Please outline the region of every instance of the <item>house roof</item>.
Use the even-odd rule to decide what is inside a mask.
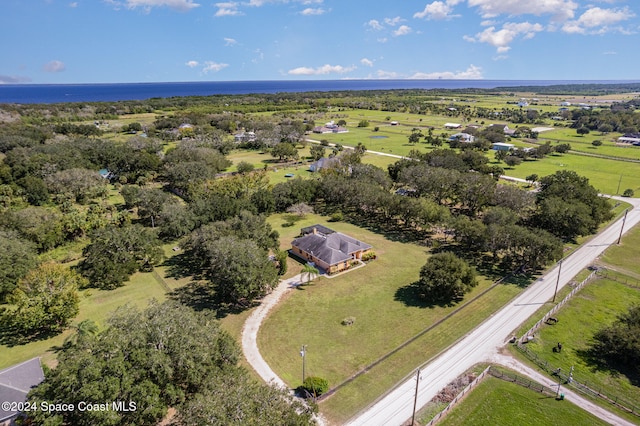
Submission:
[[[310,230],[307,234],[293,241],[292,245],[307,253],[309,253],[326,263],[332,265],[352,259],[352,254],[359,251],[370,249],[372,246],[349,236],[332,230],[321,225],[315,225],[303,229]],[[316,232],[313,232],[314,228]]]
[[[17,402],[24,402],[28,393],[32,387],[36,386],[44,380],[44,376],[39,357],[12,366],[0,371],[0,401]],[[19,412],[7,410],[0,408],[0,422],[15,416]]]
[[[335,232],[335,231],[329,228],[322,225],[317,224],[307,227],[301,229],[301,235],[305,235],[310,234],[314,232],[314,228],[317,232],[327,235]]]

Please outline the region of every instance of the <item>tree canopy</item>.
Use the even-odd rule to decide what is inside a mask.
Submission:
[[[14,310],[10,308],[4,312],[4,322],[24,336],[30,336],[42,334],[55,333],[62,331],[79,312],[79,298],[76,290],[85,284],[85,280],[75,272],[64,266],[53,263],[45,263],[27,273],[25,277],[20,280],[8,299],[15,306]]]
[[[77,338],[75,343],[65,346],[59,354],[57,367],[46,374],[45,380],[29,394],[28,400],[39,405],[42,400],[51,403],[109,403],[122,400],[127,408],[134,404],[136,410],[126,411],[111,408],[110,410],[35,411],[29,412],[30,419],[38,424],[90,426],[95,425],[141,425],[156,424],[165,417],[170,406],[178,409],[178,424],[224,424],[238,423],[262,425],[279,424],[312,424],[311,412],[300,404],[289,405],[287,392],[255,383],[244,369],[237,366],[240,351],[233,338],[221,329],[212,311],[196,312],[176,302],[169,301],[161,304],[152,303],[144,312],[130,306],[120,307],[108,321],[108,327],[97,334],[85,333]]]
[[[475,270],[464,261],[451,252],[441,252],[430,257],[420,271],[420,278],[417,285],[422,297],[427,300],[439,303],[450,303],[462,298],[464,294],[477,285],[476,274]]]
[[[91,243],[82,251],[85,258],[80,265],[81,272],[89,281],[90,286],[106,289],[112,289],[121,285],[130,275],[139,270],[148,271],[162,258],[162,252],[158,238],[154,231],[137,224],[120,227],[112,225],[94,231],[91,237]]]

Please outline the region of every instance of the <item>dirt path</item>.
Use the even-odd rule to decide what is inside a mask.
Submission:
[[[264,298],[262,302],[251,314],[245,322],[242,332],[242,350],[248,362],[266,383],[272,383],[282,387],[288,388],[286,384],[277,376],[262,357],[259,351],[257,343],[257,333],[263,321],[269,312],[277,303],[284,294],[291,289],[297,287],[302,281],[302,275],[300,274],[286,280],[281,281],[279,285],[268,295]]]

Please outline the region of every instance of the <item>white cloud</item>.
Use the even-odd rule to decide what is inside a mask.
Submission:
[[[603,52],[603,55],[617,55],[617,52],[615,51],[607,51]]]
[[[381,79],[397,79],[403,77],[398,73],[393,71],[389,71],[379,70],[376,73],[377,77]]]
[[[492,26],[487,28],[473,37],[468,36],[464,36],[463,39],[470,42],[476,42],[487,43],[495,47],[498,53],[505,53],[511,49],[509,45],[520,35],[524,39],[529,39],[534,37],[537,32],[542,32],[544,28],[541,24],[535,23],[523,22],[521,23],[505,23],[502,29],[496,31],[496,27]]]
[[[360,63],[366,66],[371,67],[374,65],[374,62],[371,60],[367,58],[362,58],[360,61]]]
[[[481,68],[472,64],[464,71],[446,71],[442,72],[422,73],[416,73],[409,79],[462,79],[466,80],[483,79],[482,71]]]
[[[576,20],[567,22],[563,25],[562,30],[568,33],[576,33],[583,34],[591,32],[602,33],[607,32],[611,30],[610,26],[629,19],[636,15],[627,8],[617,9],[602,9],[598,7],[592,7],[585,12]]]
[[[168,7],[180,11],[186,11],[200,6],[200,4],[192,2],[194,0],[125,0],[125,4],[127,8],[132,9],[140,7],[149,10],[154,7]]]
[[[240,16],[245,14],[238,9],[239,5],[237,2],[223,2],[221,3],[216,3],[215,5],[218,9],[214,16],[218,17],[231,16]]]
[[[325,9],[319,8],[307,8],[300,12],[301,15],[308,16],[313,16],[322,15],[326,13]]]
[[[458,0],[449,0],[445,1],[435,1],[431,3],[426,5],[424,10],[422,12],[418,12],[413,15],[414,18],[426,19],[431,20],[438,20],[451,19],[460,15],[452,15],[453,7],[461,1]]]
[[[288,71],[288,74],[293,75],[315,75],[338,74],[342,74],[350,72],[356,69],[356,66],[345,67],[338,65],[332,65],[326,64],[322,66],[317,68],[303,67],[299,67]]]
[[[194,60],[191,60],[187,62],[186,61],[185,65],[191,68],[194,68],[198,66],[199,64],[199,62]]]
[[[403,25],[401,25],[398,29],[393,32],[393,35],[396,36],[401,36],[409,34],[413,31],[412,30],[409,26]]]
[[[224,39],[225,43],[225,46],[233,46],[237,44],[238,44],[237,40],[236,40],[232,38],[225,37]]]
[[[44,65],[43,68],[44,71],[53,73],[60,72],[64,71],[66,67],[65,68],[65,64],[61,61],[57,60],[52,60]]]
[[[401,17],[397,16],[398,17],[390,18],[385,18],[384,21],[387,25],[391,26],[395,26],[404,21]]]
[[[202,71],[202,72],[206,74],[209,72],[217,72],[229,66],[228,64],[222,63],[218,63],[211,61],[205,61],[204,65],[205,65]]]
[[[538,16],[545,15],[551,15],[556,20],[562,21],[573,18],[575,11],[578,7],[577,1],[569,0],[468,0],[469,7],[479,7],[482,17],[491,18],[501,15],[508,15],[515,16],[529,14]]]
[[[69,7],[73,8],[77,8],[78,4],[78,2],[71,2],[70,4],[69,2]]]
[[[368,21],[366,25],[370,28],[377,31],[384,29],[384,26],[378,21],[374,19],[373,19],[369,21]]]
[[[21,76],[14,76],[0,75],[0,84],[11,84],[24,83],[31,82],[31,79],[27,77]]]

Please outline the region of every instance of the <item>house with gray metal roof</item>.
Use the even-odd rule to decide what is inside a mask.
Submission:
[[[292,242],[292,253],[305,260],[314,264],[328,273],[331,274],[350,268],[352,261],[358,261],[362,259],[362,256],[371,250],[372,246],[347,235],[335,231],[322,225],[315,225],[301,229],[301,236]]]

